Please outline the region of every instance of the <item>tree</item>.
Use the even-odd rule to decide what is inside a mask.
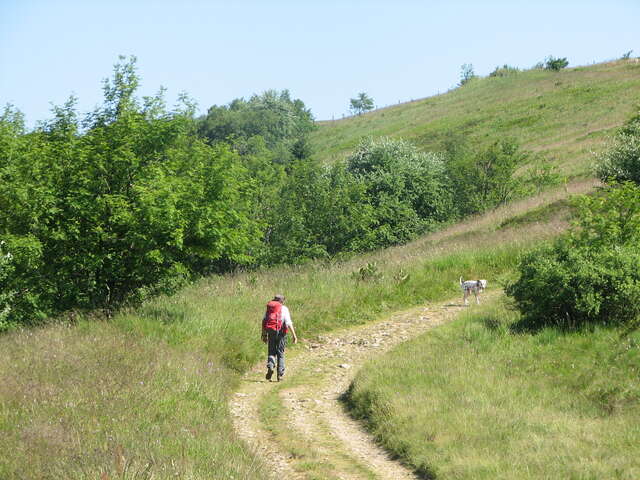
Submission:
[[[472,64],[464,64],[461,66],[460,81],[459,85],[462,86],[469,82],[471,79],[475,78],[475,75]]]
[[[81,122],[76,114],[74,97],[62,107],[54,107],[54,117],[32,132],[24,133],[21,116],[9,109],[0,117],[0,221],[0,255],[4,255],[0,305],[3,323],[36,323],[39,318],[72,308],[111,308],[130,298],[140,298],[152,292],[171,290],[191,276],[253,262],[251,251],[259,241],[262,223],[253,216],[256,191],[241,158],[225,144],[210,145],[196,136],[192,105],[188,103],[166,112],[161,94],[139,100],[135,96],[138,81],[134,59],[116,65],[113,78],[104,84],[104,104]]]
[[[599,162],[596,166],[596,172],[600,179],[606,182],[612,180],[619,182],[630,181],[640,184],[640,111],[637,112],[617,133],[610,148],[606,151],[598,155]]]
[[[370,97],[364,92],[360,92],[356,98],[350,98],[350,106],[349,108],[352,114],[359,115],[368,111],[372,110],[374,107],[374,100]]]
[[[555,58],[551,55],[545,59],[544,69],[548,70],[557,71],[567,67],[569,63],[566,57],[562,58]]]
[[[251,143],[251,139],[259,136],[263,138],[267,148],[276,154],[274,160],[285,165],[295,158],[304,158],[310,156],[310,149],[308,143],[308,135],[315,127],[314,119],[310,111],[300,99],[292,99],[288,90],[279,91],[268,90],[259,95],[253,95],[248,101],[241,98],[234,100],[227,105],[210,107],[206,116],[198,120],[198,132],[212,143],[230,141],[239,153],[245,154],[247,142]]]

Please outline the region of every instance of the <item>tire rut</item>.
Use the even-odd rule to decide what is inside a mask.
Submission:
[[[262,362],[244,376],[240,389],[233,397],[230,404],[235,429],[254,451],[259,452],[275,478],[308,479],[380,479],[399,480],[419,478],[411,470],[395,460],[373,440],[360,424],[349,416],[340,400],[359,368],[367,360],[386,351],[404,341],[454,318],[463,308],[458,300],[418,307],[395,314],[383,320],[321,336],[316,343],[305,343],[304,348],[287,357],[287,371],[282,383],[270,382],[264,379],[265,366]],[[261,407],[274,400],[282,404],[282,414],[275,426],[261,418]]]

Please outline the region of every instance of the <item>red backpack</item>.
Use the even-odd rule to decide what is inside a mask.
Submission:
[[[271,301],[267,303],[267,308],[265,316],[263,322],[263,328],[276,331],[282,331],[283,333],[287,333],[287,329],[286,325],[282,320],[282,304],[277,301]]]

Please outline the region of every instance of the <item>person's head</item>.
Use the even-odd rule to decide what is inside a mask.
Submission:
[[[276,294],[273,299],[275,301],[277,301],[281,303],[284,303],[285,299],[284,295],[282,294]]]

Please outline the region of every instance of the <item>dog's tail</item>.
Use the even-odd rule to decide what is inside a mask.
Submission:
[[[461,287],[463,284],[463,277],[461,276],[459,280]]]

